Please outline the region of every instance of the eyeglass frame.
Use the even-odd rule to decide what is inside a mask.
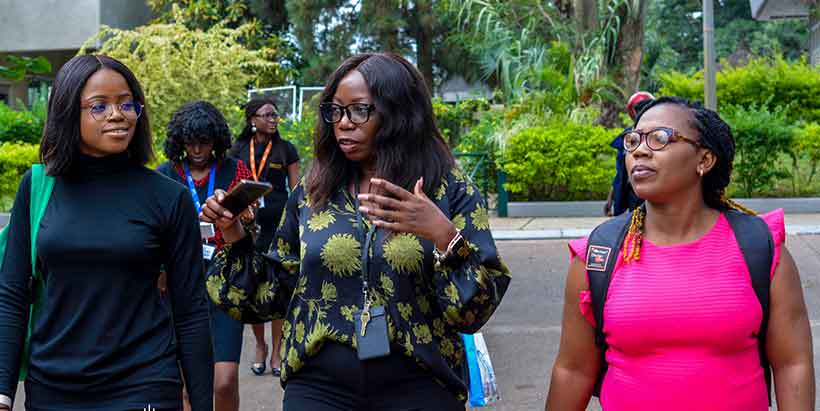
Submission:
[[[371,113],[376,112],[376,107],[374,104],[364,103],[353,103],[346,105],[342,105],[330,102],[324,102],[319,104],[319,113],[322,118],[322,120],[329,124],[335,124],[341,122],[345,115],[351,123],[357,126],[367,123],[371,117]],[[364,121],[360,122],[353,121],[349,107],[352,106],[365,106],[367,110],[367,116]],[[323,108],[328,107],[335,107],[339,107],[342,111],[342,116],[336,121],[329,121],[324,115]]]
[[[636,151],[641,144],[645,144],[652,151],[660,151],[667,147],[671,143],[678,141],[683,141],[693,145],[699,148],[704,147],[701,142],[684,136],[680,134],[674,129],[667,127],[656,127],[646,131],[646,132],[634,129],[628,132],[623,134],[623,144],[624,150],[630,153]],[[648,135],[659,130],[666,131],[669,135],[669,141],[659,148],[654,148],[649,144]],[[627,148],[626,139],[631,134],[637,134],[639,137],[639,143],[631,150]]]
[[[110,112],[101,119],[98,119],[92,111],[91,111],[94,106],[102,104],[108,106],[116,107],[119,112],[125,117],[131,119],[126,113],[130,112],[123,109],[123,105],[128,104],[133,104],[135,108],[134,112],[137,112],[136,107],[139,107],[139,112],[133,120],[135,121],[139,119],[144,111],[145,106],[141,103],[134,101],[131,101],[123,103],[95,103],[90,105],[86,107],[81,106],[81,111],[88,111],[89,115],[96,121],[104,121],[109,119],[114,113],[113,107]]]

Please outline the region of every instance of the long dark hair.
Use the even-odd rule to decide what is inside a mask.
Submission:
[[[167,128],[167,137],[164,144],[164,153],[168,159],[177,162],[182,160],[185,145],[196,142],[209,143],[213,144],[213,151],[216,159],[222,159],[226,152],[231,146],[231,135],[230,130],[224,117],[220,111],[210,103],[205,101],[195,101],[187,103],[178,109],[172,116]]]
[[[80,107],[81,93],[87,81],[94,73],[105,68],[113,70],[123,76],[136,103],[145,104],[145,96],[139,83],[132,71],[118,60],[102,55],[81,55],[73,58],[64,65],[57,74],[48,103],[48,112],[40,147],[40,160],[45,164],[48,175],[55,176],[64,174],[70,170],[80,151],[81,138],[80,125],[81,108]],[[131,161],[144,165],[154,157],[147,106],[137,121],[134,135],[127,149]]]
[[[268,104],[272,105],[278,114],[279,109],[273,99],[265,97],[266,98],[258,98],[250,100],[245,107],[245,125],[239,136],[237,137],[237,141],[247,141],[256,133],[251,130],[251,119],[259,109]],[[271,137],[272,140],[281,139],[278,127],[276,131]]]
[[[422,76],[414,66],[402,57],[389,53],[366,53],[353,56],[344,61],[328,79],[320,102],[331,102],[340,80],[353,70],[359,71],[367,83],[375,105],[381,117],[381,124],[374,139],[374,151],[376,166],[376,175],[410,191],[420,176],[424,178],[424,190],[430,197],[454,165],[454,159],[436,124],[433,112],[430,93]],[[318,112],[318,118],[314,141],[315,158],[307,178],[307,192],[312,202],[321,208],[337,189],[353,179],[357,171],[356,166],[346,158],[337,143],[332,125],[325,123]]]

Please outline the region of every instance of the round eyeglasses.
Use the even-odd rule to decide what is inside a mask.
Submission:
[[[91,104],[91,106],[80,108],[85,111],[88,111],[92,118],[97,121],[107,120],[113,114],[115,106],[123,116],[130,120],[137,120],[141,115],[143,113],[144,105],[132,101],[118,104],[98,103]]]
[[[355,125],[360,125],[369,122],[370,114],[376,110],[375,104],[355,103],[344,106],[333,103],[321,103],[319,107],[322,118],[326,123],[334,124],[340,122],[345,115],[347,115],[348,120]]]
[[[701,143],[695,140],[683,136],[675,132],[673,129],[665,127],[659,127],[643,132],[639,130],[634,130],[624,134],[623,141],[624,149],[629,152],[635,151],[640,145],[642,141],[645,141],[647,146],[654,151],[658,151],[663,149],[669,144],[676,141],[684,141],[697,147],[701,147]]]

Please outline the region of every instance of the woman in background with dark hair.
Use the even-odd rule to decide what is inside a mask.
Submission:
[[[271,98],[252,99],[245,108],[245,126],[229,154],[250,164],[253,180],[269,182],[274,189],[263,198],[256,213],[256,221],[260,228],[255,243],[258,250],[265,251],[269,248],[287,200],[289,191],[295,188],[299,178],[299,158],[296,148],[289,142],[281,138],[278,127],[280,117],[277,106]],[[270,362],[272,373],[277,378],[280,374],[280,349],[282,334],[282,320],[271,321],[271,351],[265,341],[264,335],[265,323],[252,325],[256,341],[256,358],[250,368],[255,375],[263,375],[266,369],[266,360],[269,350],[271,355]]]
[[[769,409],[767,363],[771,365],[778,410],[811,410],[814,405],[815,390],[810,327],[797,267],[785,245],[786,235],[782,208],[759,217],[726,197],[725,191],[731,180],[735,147],[731,129],[715,112],[679,98],[662,97],[649,103],[637,117],[634,129],[622,137],[630,185],[645,204],[622,217],[623,250],[588,245],[588,238],[570,241],[571,262],[566,287],[560,349],[554,365],[545,409],[584,411],[599,380],[601,408],[608,411],[674,410],[765,411]],[[739,238],[747,239],[751,237],[772,247],[772,255],[764,254],[762,272],[747,265],[745,253],[766,253],[766,247],[741,247]],[[600,279],[608,261],[614,261],[609,288],[591,295],[590,278]],[[759,278],[770,280],[762,297],[757,295]],[[605,306],[594,307],[595,296],[601,296]]]
[[[245,322],[285,317],[282,380],[285,389],[284,410],[463,410],[467,392],[462,376],[466,358],[459,333],[473,333],[488,321],[507,289],[511,276],[499,257],[489,229],[489,218],[481,194],[457,167],[435,123],[430,94],[419,71],[404,59],[394,54],[360,54],[347,59],[328,80],[322,96],[314,149],[316,156],[307,179],[289,197],[284,217],[268,253],[259,252],[232,214],[219,205],[225,194],[218,190],[203,209],[202,219],[219,225],[228,244],[216,257],[208,278],[209,289],[219,289],[216,302]]]
[[[29,410],[180,410],[183,377],[187,384],[194,411],[212,410],[212,353],[208,344],[210,335],[199,229],[192,198],[183,187],[143,166],[153,157],[150,130],[143,92],[132,72],[122,63],[104,56],[82,55],[73,58],[59,70],[49,100],[47,121],[40,148],[42,161],[55,184],[36,239],[30,239],[29,212],[31,173],[25,174],[16,197],[9,226],[9,240],[0,275],[0,409],[10,409],[22,361],[28,361],[25,408]],[[30,358],[21,358],[33,293],[43,296],[30,339]],[[44,287],[32,292],[31,241],[36,243]],[[162,301],[156,285],[161,265],[167,272],[170,307]]]
[[[195,101],[183,105],[172,116],[168,125],[164,151],[169,160],[158,167],[158,171],[187,187],[195,206],[197,216],[205,200],[217,189],[229,191],[243,179],[249,179],[251,174],[242,161],[224,156],[231,145],[230,131],[225,119],[216,107],[206,101]],[[211,327],[213,338],[214,364],[214,398],[216,411],[239,411],[238,366],[241,354],[243,325],[220,310],[211,309]],[[206,269],[214,253],[220,250],[224,244],[221,231],[215,230],[214,236],[205,240],[203,244],[203,258]]]

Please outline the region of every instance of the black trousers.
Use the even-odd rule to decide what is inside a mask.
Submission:
[[[432,376],[417,365],[414,360],[399,353],[394,353],[387,357],[364,361],[359,360],[354,349],[340,344],[326,343],[317,356],[308,361],[297,373],[289,378],[284,393],[283,411],[465,411],[465,404],[433,380]]]

